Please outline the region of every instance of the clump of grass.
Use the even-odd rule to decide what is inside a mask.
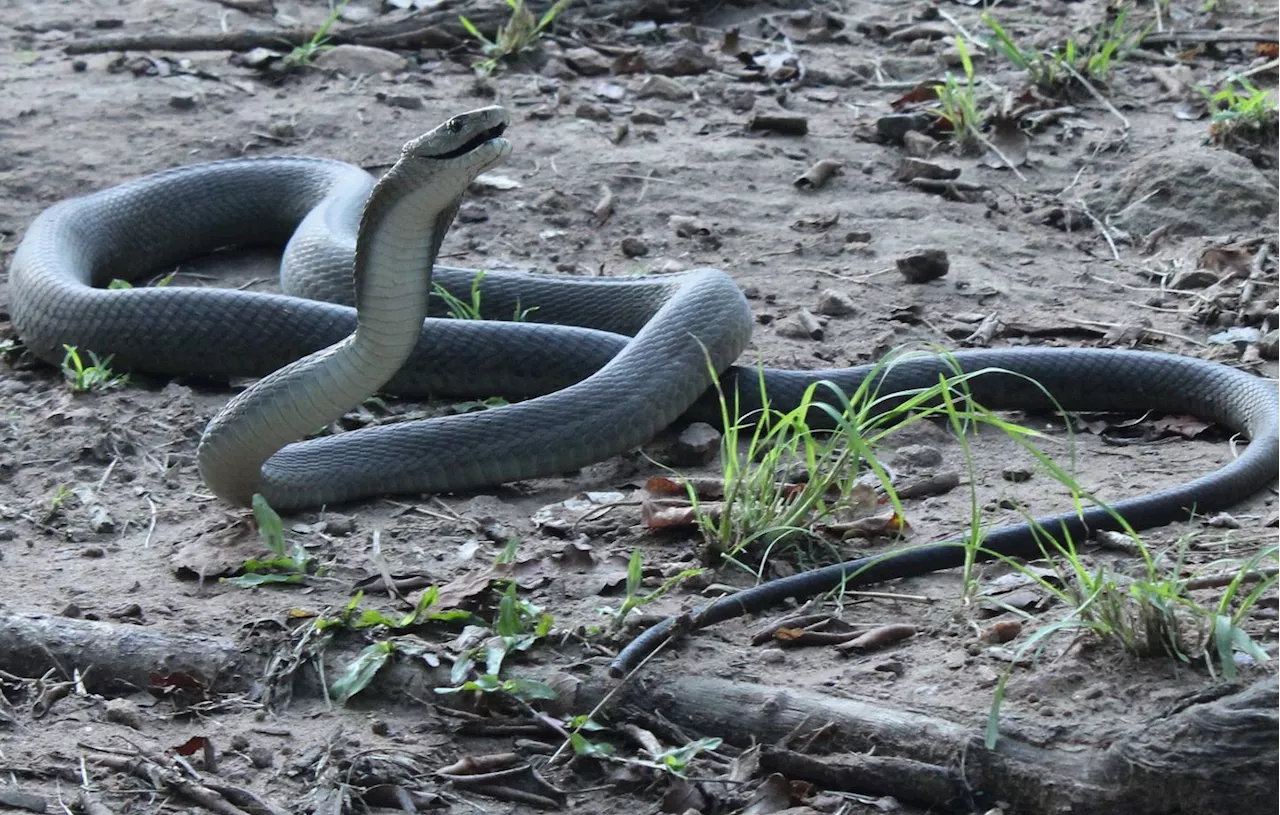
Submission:
[[[1211,115],[1210,140],[1214,144],[1244,155],[1261,167],[1275,167],[1275,149],[1277,142],[1277,124],[1280,120],[1275,92],[1255,87],[1247,78],[1233,75],[1217,90],[1199,89],[1205,98]]]
[[[620,631],[627,617],[633,611],[657,600],[686,580],[704,573],[702,569],[685,569],[664,580],[660,586],[650,592],[642,593],[643,569],[642,557],[639,550],[634,550],[629,561],[623,600],[616,608],[609,606],[600,606],[597,611],[611,618],[611,630]]]
[[[1016,651],[1016,657],[998,681],[989,713],[986,740],[989,749],[998,741],[998,720],[1006,686],[1017,663],[1026,655],[1039,656],[1053,637],[1065,633],[1075,637],[1085,635],[1118,645],[1124,652],[1139,658],[1168,657],[1188,665],[1201,664],[1214,676],[1220,671],[1229,682],[1236,678],[1236,652],[1263,663],[1270,658],[1249,636],[1241,624],[1261,597],[1278,583],[1274,567],[1266,572],[1260,568],[1265,561],[1275,567],[1280,547],[1269,546],[1230,570],[1227,584],[1218,604],[1204,605],[1189,594],[1198,579],[1184,575],[1184,559],[1188,537],[1174,547],[1171,565],[1164,562],[1170,559],[1153,552],[1131,528],[1127,531],[1140,560],[1139,575],[1132,576],[1086,565],[1073,540],[1038,529],[1043,549],[1053,569],[1052,577],[1008,557],[996,556],[1035,582],[1039,588],[1060,602],[1066,613],[1037,628]],[[1029,620],[1034,618],[1018,609],[1006,609]]]
[[[252,509],[262,543],[270,553],[270,557],[248,559],[241,564],[241,574],[221,581],[242,588],[250,588],[264,585],[297,584],[307,584],[312,575],[322,573],[323,569],[301,544],[295,543],[291,549],[287,546],[283,531],[282,519],[261,494],[254,494],[252,501]]]
[[[445,304],[449,317],[464,320],[483,320],[481,283],[485,275],[485,271],[479,271],[472,280],[468,299],[464,300],[456,296],[441,284],[433,282],[433,295],[440,298]],[[537,307],[523,308],[518,301],[512,319],[516,322],[525,321],[530,313],[537,310]]]
[[[935,88],[942,108],[939,115],[949,123],[956,143],[962,154],[968,154],[976,151],[980,145],[983,116],[979,113],[974,81],[974,67],[967,45],[962,37],[956,37],[956,45],[961,61],[965,77],[963,82],[948,70],[942,85]]]
[[[1135,29],[1128,26],[1128,9],[1121,9],[1107,22],[1102,22],[1084,44],[1070,37],[1062,47],[1046,51],[1023,49],[990,13],[982,15],[982,19],[995,37],[986,44],[1017,68],[1026,72],[1033,84],[1043,92],[1053,95],[1063,93],[1082,80],[1101,85],[1107,82],[1114,67],[1125,59],[1140,45],[1150,28]]]
[[[524,0],[506,0],[511,12],[506,22],[498,30],[494,39],[487,38],[466,16],[459,16],[460,23],[469,34],[481,43],[481,49],[487,58],[473,65],[478,74],[485,76],[493,72],[504,59],[521,54],[537,43],[546,28],[571,4],[572,0],[557,0],[541,17],[537,17],[526,5]]]
[[[770,409],[762,379],[760,398],[764,409],[757,415],[742,416],[737,399],[732,409],[723,393],[719,396],[724,432],[720,454],[724,493],[718,514],[707,513],[691,486],[689,492],[701,532],[710,549],[731,561],[751,545],[768,553],[780,544],[817,539],[812,528],[858,505],[870,479],[883,489],[896,516],[889,526],[899,525],[904,514],[887,469],[879,462],[876,452],[888,436],[924,419],[946,418],[961,437],[980,424],[993,426],[1019,439],[1042,435],[998,416],[974,402],[967,387],[970,379],[993,371],[960,372],[958,364],[934,386],[900,394],[880,394],[876,386],[886,368],[913,355],[902,353],[885,361],[849,395],[831,382],[814,383],[806,390],[797,408],[786,412]],[[812,427],[809,418],[814,411],[830,419],[831,431]],[[778,474],[794,469],[804,471],[803,483],[790,483]],[[971,537],[977,539],[977,511]]]
[[[295,47],[282,60],[287,68],[294,68],[309,66],[319,54],[334,47],[328,44],[330,40],[329,30],[340,17],[348,4],[349,0],[342,0],[332,10],[325,20],[318,28],[310,40]]]
[[[87,364],[76,346],[63,345],[65,353],[61,368],[64,376],[73,392],[78,393],[107,390],[124,386],[129,382],[129,374],[117,374],[110,368],[113,354],[100,359],[94,352],[88,351],[89,364]]]

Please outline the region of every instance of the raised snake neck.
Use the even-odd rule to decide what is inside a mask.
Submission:
[[[1084,349],[1000,349],[905,360],[873,375],[870,367],[804,372],[731,368],[749,340],[753,317],[736,283],[717,269],[631,279],[582,279],[503,272],[486,273],[479,288],[486,317],[503,319],[531,306],[530,323],[421,320],[428,268],[472,170],[476,149],[460,150],[417,177],[395,171],[366,208],[373,179],[349,164],[311,159],[244,159],[183,167],[55,205],[33,221],[14,257],[10,272],[13,325],[34,354],[57,364],[66,344],[113,356],[116,367],[167,375],[264,376],[311,354],[347,359],[312,380],[270,377],[289,400],[254,400],[258,438],[219,447],[225,481],[210,484],[222,497],[244,504],[255,490],[284,511],[384,494],[457,491],[568,471],[632,449],[684,414],[715,418],[711,367],[746,412],[758,408],[757,374],[762,376],[773,408],[794,408],[809,383],[828,379],[850,393],[869,375],[880,377],[880,392],[928,388],[952,370],[1003,369],[969,381],[974,399],[995,410],[1062,407],[1069,410],[1155,410],[1196,415],[1247,434],[1252,441],[1239,459],[1186,485],[1111,505],[1136,530],[1223,508],[1275,481],[1280,437],[1276,386],[1241,371],[1191,358],[1139,352]],[[282,283],[297,296],[202,288],[156,287],[106,290],[111,278],[134,279],[221,246],[286,242]],[[382,426],[281,446],[362,400],[403,356],[406,364],[384,387],[399,395],[501,395],[539,398],[475,414]],[[350,305],[352,254],[362,258],[362,289],[400,267],[413,280],[359,317]],[[1118,526],[1114,516],[1098,508],[1041,519],[1046,527],[1074,532]],[[1035,534],[1022,523],[991,532],[1001,552],[1034,554]],[[466,298],[475,271],[435,267],[435,281]],[[480,130],[504,115],[491,108],[454,118]],[[952,555],[941,552],[914,560],[911,569],[942,568]],[[824,586],[846,574],[837,570],[801,575]],[[386,312],[410,313],[383,335]],[[876,579],[885,579],[896,567],[876,567]]]

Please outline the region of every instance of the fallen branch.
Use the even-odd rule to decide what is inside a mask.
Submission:
[[[1217,44],[1236,43],[1254,43],[1277,42],[1277,32],[1273,30],[1252,32],[1212,30],[1190,30],[1192,31],[1152,33],[1145,36],[1140,43],[1140,47],[1156,46],[1172,44],[1213,43]]]
[[[470,8],[467,4],[447,3],[446,7],[417,12],[399,19],[348,26],[335,26],[323,32],[315,28],[297,28],[273,30],[212,31],[183,34],[149,33],[92,37],[71,41],[63,46],[65,53],[72,55],[118,51],[245,51],[255,48],[297,47],[325,34],[329,45],[354,44],[389,48],[454,47],[471,38],[459,21],[460,14],[465,16],[480,30],[490,36],[505,22],[510,11],[503,2]],[[693,0],[669,0],[659,3],[649,0],[594,0],[579,7],[572,5],[558,18],[566,22],[585,19],[627,22],[638,19],[673,21],[689,16],[701,5]],[[551,6],[550,0],[529,0],[528,7],[539,16]]]
[[[1020,731],[1006,723],[996,749],[985,749],[981,726],[959,724],[927,714],[888,708],[883,702],[831,697],[808,692],[699,677],[629,683],[619,696],[619,703],[641,710],[661,710],[665,718],[688,731],[719,736],[734,744],[772,743],[799,731],[825,728],[834,734],[824,756],[801,756],[781,750],[765,750],[761,756],[761,770],[785,772],[791,779],[834,785],[843,779],[858,793],[893,795],[902,800],[929,806],[947,803],[937,799],[965,791],[978,801],[977,812],[1001,799],[1022,813],[1113,812],[1141,815],[1174,812],[1272,812],[1278,795],[1277,680],[1272,675],[1246,688],[1224,686],[1187,698],[1164,715],[1122,731],[1086,736],[1093,745],[1076,742],[1061,748],[1039,746],[1053,741],[1050,734]]]
[[[669,671],[662,681],[629,682],[620,688],[602,675],[570,676],[546,667],[522,666],[521,674],[548,682],[559,690],[556,715],[589,711],[614,692],[606,711],[656,711],[685,731],[718,736],[735,745],[773,743],[821,728],[830,733],[821,756],[770,749],[761,754],[761,768],[857,792],[890,795],[932,807],[964,795],[978,802],[1005,800],[1022,813],[1121,812],[1143,815],[1170,812],[1271,812],[1278,794],[1277,703],[1280,697],[1275,676],[1264,677],[1249,687],[1217,686],[1183,699],[1164,715],[1121,731],[1117,726],[1092,736],[1081,733],[1063,748],[1052,747],[1056,736],[1004,720],[1000,741],[993,751],[984,747],[982,722],[959,723],[924,713],[890,708],[878,700],[860,700],[703,677],[672,677]],[[229,639],[35,614],[0,615],[0,670],[25,677],[78,670],[90,692],[127,692],[149,685],[151,673],[189,672],[204,676],[221,693],[245,693],[263,676],[269,655],[242,651]],[[448,668],[428,669],[417,660],[392,660],[358,698],[370,702],[404,704],[405,700],[433,699],[436,705],[463,704],[462,696],[437,696],[431,689],[448,682]],[[294,695],[316,697],[324,692],[313,669],[294,674]],[[355,654],[336,645],[323,654],[330,675]],[[211,791],[245,808],[239,796],[209,785]]]

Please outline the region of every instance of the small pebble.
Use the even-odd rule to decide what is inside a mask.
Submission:
[[[817,310],[821,314],[833,316],[843,316],[857,313],[857,308],[852,299],[847,295],[831,289],[826,289],[820,293]]]
[[[821,324],[813,314],[806,309],[801,308],[786,320],[780,323],[778,329],[779,335],[792,338],[802,339],[823,340],[824,330]]]
[[[612,115],[608,109],[601,105],[587,103],[583,103],[578,106],[575,111],[575,117],[583,119],[606,122],[612,120]]]
[[[629,258],[635,258],[642,257],[648,254],[650,250],[646,242],[637,237],[629,236],[622,239],[620,246],[622,253]]]
[[[180,110],[187,110],[194,109],[197,105],[197,101],[195,96],[191,94],[174,94],[169,97],[168,103],[170,107]]]
[[[666,125],[666,119],[662,116],[652,112],[642,110],[638,110],[631,114],[630,119],[633,124],[639,125],[662,126]]]
[[[765,648],[760,653],[760,661],[766,664],[780,664],[785,662],[786,656],[784,650],[777,648]]]
[[[655,97],[672,101],[678,101],[692,98],[694,92],[679,80],[666,76],[650,75],[642,83],[636,94],[640,98],[651,98]]]
[[[898,270],[907,282],[915,284],[923,283],[945,276],[949,270],[949,261],[946,251],[939,249],[919,249],[895,261]]]
[[[72,70],[75,72],[86,72],[88,65],[86,61],[82,59],[76,59],[71,64]]]
[[[677,448],[685,459],[698,463],[706,463],[719,453],[722,436],[721,432],[711,425],[703,422],[694,422],[684,429],[679,435],[677,441]]]
[[[247,752],[251,763],[256,769],[267,769],[274,765],[274,751],[269,748],[262,746],[252,748]]]
[[[142,717],[138,706],[130,700],[122,698],[115,698],[108,700],[105,710],[105,721],[122,724],[135,730],[142,730]]]
[[[894,465],[900,467],[907,467],[915,469],[932,469],[942,465],[943,457],[941,452],[935,448],[919,444],[902,445],[895,450],[892,459]]]
[[[1032,470],[1025,467],[1018,467],[1010,466],[1003,469],[1001,475],[1004,480],[1014,483],[1022,483],[1030,480],[1033,474]]]
[[[377,98],[388,106],[393,107],[410,110],[421,110],[425,107],[421,96],[413,94],[380,94]]]

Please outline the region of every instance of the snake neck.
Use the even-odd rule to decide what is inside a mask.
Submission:
[[[355,291],[358,314],[356,331],[344,340],[283,367],[236,396],[206,429],[197,454],[201,475],[214,494],[233,503],[248,505],[258,488],[262,466],[275,452],[337,419],[380,388],[402,367],[417,343],[428,308],[433,263],[460,203],[461,192],[444,200],[438,185],[419,183],[398,184],[392,192],[372,198],[363,215],[354,264]],[[246,421],[267,414],[273,421]]]

